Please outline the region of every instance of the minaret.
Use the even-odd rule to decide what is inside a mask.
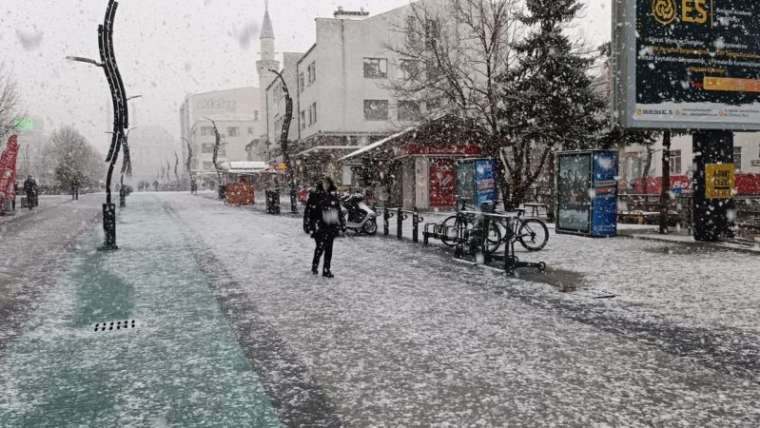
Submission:
[[[260,104],[260,128],[264,134],[266,131],[267,110],[266,99],[266,88],[274,79],[276,75],[269,70],[279,70],[280,66],[279,62],[275,60],[275,38],[272,24],[268,9],[268,0],[265,0],[265,12],[260,33],[260,59],[257,63],[257,70],[259,78]]]

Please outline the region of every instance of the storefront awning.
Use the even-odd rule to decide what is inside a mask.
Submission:
[[[312,148],[311,148],[301,152],[295,155],[295,157],[306,157],[320,152],[339,151],[352,151],[357,149],[357,146],[317,146]]]
[[[241,175],[261,173],[271,169],[269,165],[265,162],[253,161],[244,161],[236,162],[224,162],[221,166],[222,171],[227,174],[237,174]]]
[[[411,127],[400,132],[380,140],[376,142],[361,148],[338,160],[344,161],[361,155],[376,149],[388,143],[389,142],[401,137],[415,130],[417,128]]]

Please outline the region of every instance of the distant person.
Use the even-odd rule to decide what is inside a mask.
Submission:
[[[72,199],[74,200],[78,200],[79,198],[79,194],[80,182],[78,178],[75,178],[72,182],[71,187],[72,185]]]
[[[159,183],[158,181],[154,181],[153,184],[153,186],[156,192],[158,192],[159,188]]]
[[[324,255],[323,268],[323,276],[327,278],[334,278],[331,268],[331,263],[334,240],[341,230],[345,228],[345,224],[335,184],[329,177],[325,177],[321,183],[324,191],[319,194],[315,197],[314,203],[309,211],[309,228],[311,235],[315,240],[316,246],[312,266],[312,273],[317,276],[320,260]]]
[[[32,175],[29,175],[24,183],[24,191],[27,197],[27,204],[29,209],[31,210],[38,205],[37,200],[38,186]]]

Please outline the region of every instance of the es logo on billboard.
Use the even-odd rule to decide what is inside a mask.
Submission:
[[[652,0],[652,10],[654,18],[662,25],[669,25],[676,21],[679,16],[679,5],[680,7],[680,21],[683,23],[703,25],[707,24],[709,17],[709,11],[708,0]]]

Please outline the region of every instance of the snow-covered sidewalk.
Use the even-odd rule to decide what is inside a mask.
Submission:
[[[258,364],[261,371],[290,364],[307,373],[308,383],[316,388],[326,409],[334,409],[335,416],[348,426],[387,425],[517,426],[576,425],[756,425],[760,418],[756,403],[760,396],[758,369],[758,333],[755,313],[726,314],[724,309],[749,303],[760,294],[750,287],[758,269],[755,257],[731,254],[682,254],[663,245],[624,239],[596,240],[554,235],[547,251],[539,255],[553,267],[582,273],[585,287],[607,288],[620,296],[613,300],[595,300],[582,293],[562,295],[552,287],[518,279],[509,280],[493,272],[453,262],[448,252],[383,238],[345,238],[336,242],[335,281],[312,277],[308,270],[313,243],[302,232],[299,218],[273,217],[249,209],[228,207],[208,199],[169,194],[168,204],[218,263],[218,281],[230,284],[239,308],[244,298],[286,350],[288,364],[277,361],[277,351]],[[743,297],[728,292],[730,288],[746,292]],[[256,338],[247,336],[251,346],[258,346]]]

